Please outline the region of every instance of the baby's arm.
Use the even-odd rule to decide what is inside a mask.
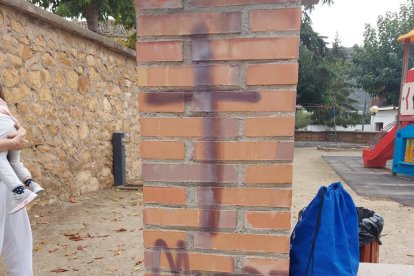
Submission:
[[[26,129],[19,125],[16,125],[16,132],[12,133],[13,134],[8,135],[8,139],[0,139],[0,152],[5,151],[15,150],[19,150],[23,149],[26,145],[27,144],[27,140],[25,139],[26,133]]]

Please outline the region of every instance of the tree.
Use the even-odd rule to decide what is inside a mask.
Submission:
[[[395,13],[386,12],[386,15],[378,17],[376,28],[366,24],[364,35],[363,47],[354,46],[353,62],[356,66],[355,74],[358,85],[373,96],[377,96],[385,99],[386,104],[398,105],[398,100],[400,91],[401,71],[403,51],[403,45],[397,42],[397,38],[401,35],[411,31],[414,25],[414,0],[408,0],[406,4],[401,6],[399,12]],[[411,57],[410,63],[412,64],[413,58]]]
[[[63,17],[76,18],[82,17],[86,19],[89,31],[90,30],[98,33],[98,22],[101,20],[106,20],[110,17],[114,18],[116,22],[122,24],[126,27],[131,27],[135,26],[135,15],[134,0],[27,0],[30,2],[36,4],[57,14]]]
[[[350,61],[346,49],[340,45],[340,39],[337,37],[334,42],[331,49],[326,46],[325,37],[321,36],[313,30],[309,13],[311,9],[305,9],[302,24],[300,36],[299,78],[298,89],[298,95],[297,102],[312,113],[311,119],[314,123],[327,125],[331,127],[338,125],[346,126],[355,124],[359,121],[359,117],[352,105],[354,101],[349,96],[353,87],[351,83],[352,77],[351,73],[353,67]],[[324,1],[331,3],[331,1]]]

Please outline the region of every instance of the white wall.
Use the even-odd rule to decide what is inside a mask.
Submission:
[[[389,124],[395,121],[396,119],[397,114],[397,110],[379,110],[375,116],[371,116],[371,127],[375,132],[376,128],[377,127],[375,127],[377,123],[383,123],[383,127],[385,127]]]
[[[324,125],[309,125],[306,127],[299,130],[310,131],[333,131],[333,128],[330,128]],[[346,128],[339,126],[336,127],[336,131],[362,131],[362,125],[357,125],[353,126],[349,126]],[[369,132],[374,131],[376,130],[372,128],[372,125],[366,125],[368,124],[364,125],[364,132]]]

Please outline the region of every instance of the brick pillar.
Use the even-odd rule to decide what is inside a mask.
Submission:
[[[299,0],[137,0],[137,59],[139,63],[141,149],[143,164],[144,198],[144,224],[145,264],[148,275],[171,275],[172,271],[186,272],[217,273],[260,275],[277,275],[287,273],[289,245],[295,99],[298,76],[298,49],[301,12]]]

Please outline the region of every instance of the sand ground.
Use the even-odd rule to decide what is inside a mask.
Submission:
[[[296,223],[298,211],[309,203],[316,194],[320,186],[329,184],[333,182],[340,181],[344,184],[345,189],[351,194],[356,205],[362,207],[372,210],[380,214],[384,219],[384,227],[381,240],[383,244],[380,248],[380,262],[394,264],[414,264],[414,249],[412,245],[414,244],[414,208],[405,206],[390,200],[382,198],[370,198],[359,196],[341,179],[321,157],[322,155],[345,156],[361,156],[361,151],[339,151],[329,152],[317,150],[314,148],[295,148],[294,171],[293,197],[292,218],[292,224]]]
[[[117,191],[112,189],[92,193],[76,198],[76,202],[62,202],[47,206],[34,206],[29,212],[33,229],[34,243],[34,271],[36,276],[60,275],[59,271],[65,275],[143,275],[142,218],[142,193],[138,191]],[[414,264],[414,211],[412,207],[405,207],[395,202],[386,199],[361,197],[357,195],[344,183],[346,190],[350,192],[357,206],[361,206],[376,211],[384,217],[385,223],[382,240],[383,244],[380,248],[380,262],[398,264]],[[321,185],[327,185],[332,182],[341,181],[339,177],[320,156],[325,155],[361,155],[361,151],[340,151],[330,152],[320,151],[315,148],[295,148],[294,190],[293,199],[292,222],[296,224],[298,211],[310,202]],[[6,275],[4,268],[0,268],[0,275]]]

